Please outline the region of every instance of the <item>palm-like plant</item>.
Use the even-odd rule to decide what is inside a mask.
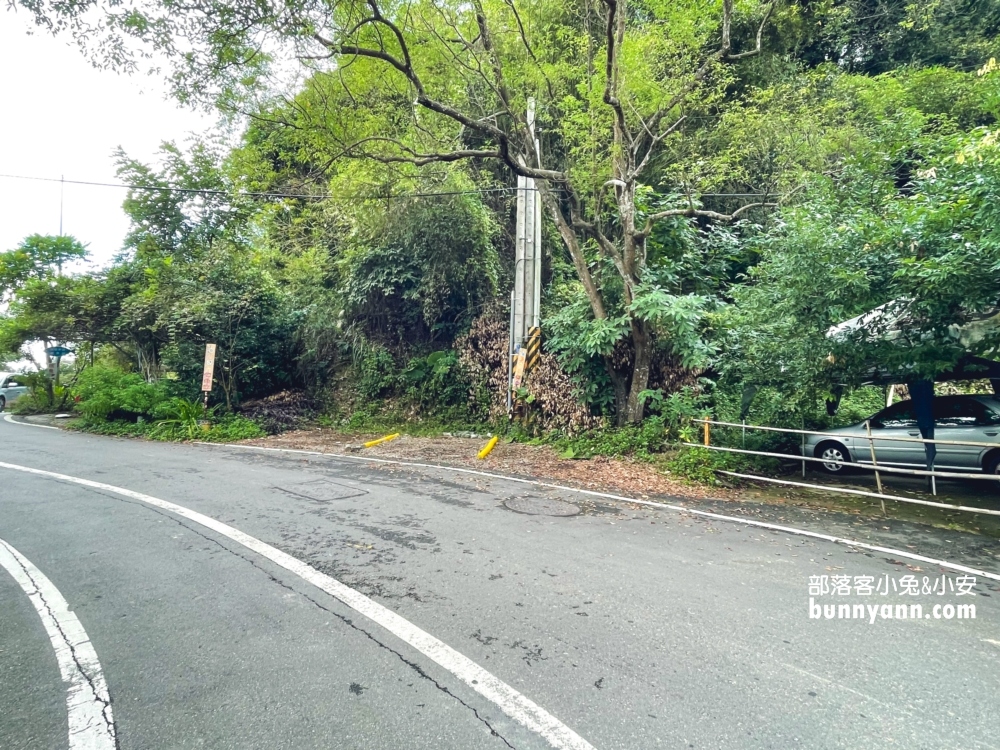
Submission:
[[[165,408],[163,412],[168,418],[157,421],[156,428],[176,425],[182,428],[188,440],[194,440],[198,435],[200,428],[200,423],[204,420],[210,419],[215,413],[218,407],[205,408],[201,402],[175,397]]]

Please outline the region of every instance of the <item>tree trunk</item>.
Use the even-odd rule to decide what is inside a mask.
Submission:
[[[652,358],[652,338],[648,329],[648,325],[645,321],[633,319],[631,323],[634,354],[634,361],[631,381],[626,404],[624,422],[631,424],[639,423],[643,419],[645,402],[639,395],[647,389]]]
[[[614,392],[614,398],[616,421],[616,425],[620,427],[626,425],[626,406],[628,394],[628,379],[626,375],[616,370],[611,355],[604,358],[605,367],[611,381]]]

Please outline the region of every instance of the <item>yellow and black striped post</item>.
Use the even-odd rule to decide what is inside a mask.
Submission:
[[[540,357],[541,330],[537,325],[530,328],[524,344],[514,356],[512,390],[517,391],[534,367],[538,364]],[[520,418],[526,418],[528,414],[526,400],[515,397],[512,402],[512,416]]]
[[[540,358],[541,331],[539,326],[534,326],[529,329],[528,337],[525,344],[526,354],[526,363],[525,372],[528,373],[536,366]]]

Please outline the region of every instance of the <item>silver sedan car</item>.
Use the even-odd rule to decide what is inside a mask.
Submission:
[[[17,398],[25,393],[28,389],[22,378],[15,374],[0,372],[0,411],[4,410],[8,404],[12,402]]]
[[[934,469],[970,472],[979,470],[1000,475],[1000,397],[989,395],[943,396],[934,398],[935,440],[996,443],[997,448],[938,444]],[[908,400],[893,405],[872,416],[870,420],[876,460],[880,464],[922,469],[926,468],[924,444],[917,442],[903,442],[897,438],[921,438],[912,402]],[[845,466],[834,461],[871,465],[871,447],[864,422],[850,426],[826,430],[833,435],[818,434],[806,436],[805,455],[832,461],[820,464],[829,473],[845,472]]]

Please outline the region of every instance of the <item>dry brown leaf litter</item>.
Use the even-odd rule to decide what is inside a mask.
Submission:
[[[244,441],[244,444],[276,448],[287,448],[339,454],[348,453],[388,459],[396,459],[475,469],[559,483],[579,488],[641,498],[668,496],[696,499],[735,499],[736,495],[732,490],[694,485],[669,477],[653,465],[622,458],[595,457],[587,460],[560,459],[553,447],[501,442],[485,460],[476,459],[477,452],[487,443],[486,438],[438,437],[404,437],[366,449],[358,449],[361,443],[382,436],[378,435],[348,435],[328,429],[317,428],[290,432],[266,438]]]

